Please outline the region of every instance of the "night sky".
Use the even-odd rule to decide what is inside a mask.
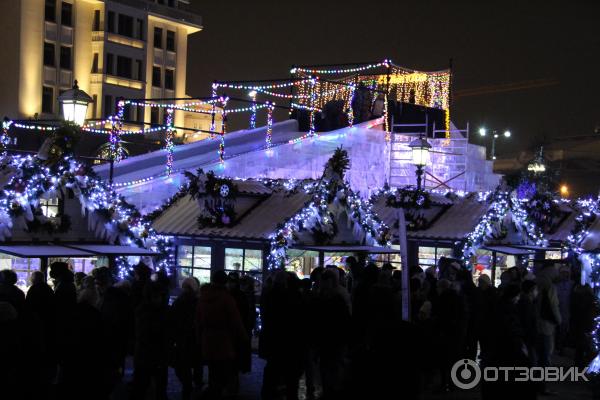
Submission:
[[[510,129],[514,138],[499,145],[499,155],[517,152],[534,142],[535,138],[591,134],[600,123],[600,2],[586,1],[551,2],[547,1],[347,1],[253,1],[245,0],[209,1],[193,0],[194,6],[203,17],[204,31],[189,37],[188,94],[195,96],[209,95],[212,80],[234,80],[280,78],[289,77],[290,65],[377,61],[390,57],[396,64],[420,70],[434,70],[446,68],[451,57],[454,61],[454,90],[458,93],[463,90],[542,79],[556,83],[540,88],[457,98],[452,105],[452,120],[461,127],[470,122],[473,135],[481,125],[499,130]]]

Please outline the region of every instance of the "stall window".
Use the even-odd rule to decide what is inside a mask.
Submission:
[[[40,270],[40,259],[34,258],[23,258],[0,254],[0,270],[10,269],[14,270],[18,277],[17,286],[22,289],[26,289],[30,284],[30,277],[32,272]]]
[[[52,198],[48,199],[40,199],[40,207],[44,216],[50,218],[56,217],[59,213],[60,207],[60,203],[58,198]]]
[[[211,247],[197,246],[187,246],[183,245],[178,247],[178,260],[177,264],[179,269],[179,284],[184,279],[188,277],[196,277],[200,282],[202,284],[210,282],[211,266]]]
[[[419,266],[427,268],[433,266],[437,266],[440,258],[445,257],[453,257],[453,250],[449,248],[437,247],[431,247],[419,246],[419,255],[418,253],[419,261]]]
[[[563,254],[563,252],[559,250],[550,250],[545,252],[545,259],[560,260],[566,258],[567,254]]]
[[[88,274],[94,269],[98,267],[97,259],[93,258],[74,258],[66,261],[71,267],[73,272],[82,272]]]
[[[255,272],[259,273],[262,272],[262,250],[256,250],[236,248],[225,248],[225,269],[230,271],[251,272]]]

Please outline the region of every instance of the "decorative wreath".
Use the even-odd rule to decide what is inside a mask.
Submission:
[[[192,172],[185,172],[185,176],[189,179],[188,192],[192,198],[198,200],[202,197],[204,200],[201,214],[197,219],[199,228],[214,227],[222,227],[231,226],[235,221],[236,215],[234,207],[234,201],[237,197],[239,193],[237,185],[230,179],[217,177],[212,170],[206,173],[200,168],[195,176]]]

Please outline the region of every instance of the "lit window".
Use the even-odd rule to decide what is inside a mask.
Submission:
[[[419,246],[419,255],[418,253],[419,261],[419,266],[427,268],[431,266],[437,266],[438,262],[441,257],[445,257],[449,258],[453,257],[453,250],[449,248],[433,247],[429,247]]]
[[[63,26],[67,26],[71,27],[72,25],[72,4],[66,2],[62,2],[61,11],[61,23]]]
[[[43,86],[42,93],[42,112],[48,114],[52,114],[54,111],[54,89],[51,87]]]
[[[161,87],[161,68],[159,67],[154,66],[153,68],[152,81],[152,86],[157,87]]]
[[[168,51],[170,51],[174,52],[175,50],[175,32],[173,31],[167,31],[166,43],[166,47]]]
[[[45,3],[45,20],[51,22],[55,22],[56,20],[56,0],[46,0]]]
[[[162,49],[162,38],[163,30],[160,28],[155,27],[154,30],[154,41],[153,39],[154,48],[157,48]]]
[[[211,247],[197,246],[187,246],[183,245],[178,247],[178,253],[177,264],[179,271],[179,282],[188,277],[192,277],[197,278],[200,282],[202,284],[210,282],[211,266]]]
[[[71,47],[61,46],[60,49],[60,68],[68,70],[71,70],[72,66],[71,65]]]
[[[48,218],[53,218],[58,216],[59,212],[59,198],[51,198],[49,199],[40,199],[40,207],[44,216]]]
[[[262,272],[263,259],[262,258],[262,250],[258,250],[235,248],[225,248],[225,269],[230,271],[251,272]]]
[[[170,69],[165,69],[165,89],[174,90],[174,70]]]
[[[55,47],[54,43],[44,42],[44,52],[43,57],[44,65],[54,67],[55,65]]]

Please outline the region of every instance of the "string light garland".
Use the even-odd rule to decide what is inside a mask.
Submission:
[[[90,226],[96,233],[109,241],[121,245],[152,249],[159,253],[158,266],[170,273],[174,265],[174,253],[165,251],[172,244],[169,237],[156,235],[149,222],[145,221],[137,209],[120,197],[105,184],[90,167],[78,162],[70,155],[58,159],[55,164],[48,165],[45,161],[33,156],[11,156],[5,155],[1,161],[2,168],[13,176],[0,190],[0,229],[2,240],[10,236],[14,219],[22,217],[27,222],[35,221],[38,216],[37,212],[41,197],[48,193],[63,193],[67,189],[72,191],[81,204],[82,212],[88,217]],[[127,257],[117,257],[117,274],[122,279],[128,278],[134,266]]]
[[[567,247],[570,257],[577,258],[584,264],[589,265],[589,270],[585,279],[595,293],[600,285],[600,253],[588,252],[581,246],[590,233],[589,230],[594,222],[596,221],[600,212],[600,197],[593,199],[579,199],[576,203],[576,208],[580,210],[575,219],[575,224],[570,234],[567,238]],[[600,372],[600,340],[600,316],[596,316],[590,334],[596,355],[587,368],[587,372],[597,376]],[[584,267],[584,270],[588,269]]]
[[[257,107],[256,100],[257,96],[257,92],[253,90],[252,95],[252,102],[250,120],[249,128],[251,129],[255,129],[256,127]]]
[[[31,130],[48,131],[53,131],[57,129],[57,127],[53,126],[34,124],[26,124],[18,122],[12,122],[12,125],[16,128]]]
[[[322,180],[303,186],[306,192],[312,194],[312,198],[304,208],[284,222],[280,228],[269,237],[271,242],[269,254],[267,258],[269,269],[276,269],[281,267],[287,259],[287,250],[294,242],[296,237],[299,233],[312,231],[314,235],[334,237],[337,230],[335,216],[344,214],[340,210],[345,211],[354,231],[360,231],[362,235],[361,242],[369,245],[391,247],[391,236],[390,229],[373,213],[373,204],[369,201],[364,200],[350,189],[349,184],[338,174],[329,175],[327,165]],[[291,182],[292,186],[296,187],[295,182]],[[334,157],[328,162],[329,166]]]
[[[12,123],[12,121],[5,117],[2,123],[2,134],[0,138],[0,149],[3,153],[5,151],[7,147],[10,143],[10,139],[9,130]]]
[[[350,127],[353,127],[354,121],[354,117],[353,104],[355,93],[355,87],[353,84],[348,95],[348,100],[346,106],[348,122]]]
[[[224,98],[221,103],[222,105],[223,113],[220,138],[218,153],[219,157],[219,162],[224,165],[225,155],[225,137],[227,126],[227,115],[229,111],[226,109],[228,100],[228,98]]]
[[[267,111],[267,120],[266,141],[266,148],[269,149],[272,147],[272,141],[273,119],[273,112],[275,107],[275,103],[269,103],[269,105]]]
[[[213,95],[218,88],[234,89],[251,91],[253,90],[257,91],[270,90],[284,88],[288,88],[294,86],[302,85],[303,83],[311,80],[311,78],[305,78],[307,79],[302,79],[286,82],[275,83],[262,85],[257,85],[239,84],[233,83],[219,82],[213,83]]]
[[[216,103],[212,103],[212,110],[211,108],[212,113],[210,129],[208,129],[212,132],[214,132],[216,128],[215,114],[216,110],[216,104],[218,103],[214,102]],[[212,96],[213,98],[217,98],[217,92],[216,88],[213,83],[212,92]],[[214,138],[214,134],[210,134],[210,139]]]
[[[112,120],[112,128],[110,132],[109,139],[109,147],[110,159],[116,162],[120,162],[123,154],[121,144],[120,136],[122,128],[122,119],[123,121],[125,103],[123,100],[119,100],[117,107],[117,115]]]
[[[171,176],[173,165],[173,150],[174,146],[173,139],[174,134],[173,121],[173,116],[174,110],[168,108],[166,118],[166,127],[165,148],[167,152],[166,172],[167,176]]]
[[[381,62],[359,66],[351,68],[340,68],[320,69],[316,69],[297,67],[291,69],[289,73],[295,74],[299,73],[303,73],[312,75],[325,74],[342,74],[362,72],[370,69],[374,69],[382,67],[388,67],[391,63],[391,61],[386,59]]]
[[[388,97],[387,92],[384,96],[384,103],[383,114],[384,122],[385,138],[387,142],[391,141],[391,131],[389,122],[388,107]]]
[[[317,82],[315,79],[311,79],[310,84],[311,85],[310,92],[310,104],[311,110],[310,108],[309,125],[309,130],[308,134],[311,136],[315,135],[315,113],[316,115],[315,105],[317,96],[316,92],[316,88]]]
[[[494,226],[502,220],[509,210],[509,193],[498,190],[493,196],[491,201],[491,205],[487,212],[482,216],[472,232],[466,236],[462,252],[462,259],[466,266],[470,265],[471,258],[479,247],[483,244],[486,238],[491,237],[494,233]]]

